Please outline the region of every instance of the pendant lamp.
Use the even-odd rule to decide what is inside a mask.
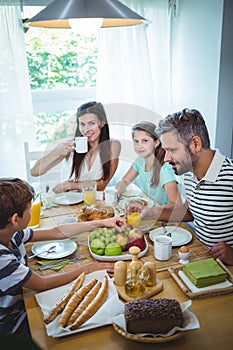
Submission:
[[[79,20],[100,20],[99,27],[104,28],[110,27],[131,26],[146,23],[147,21],[142,17],[117,0],[54,0],[44,9],[35,16],[24,23],[28,26],[34,27],[57,28],[72,28],[72,21],[78,23]]]

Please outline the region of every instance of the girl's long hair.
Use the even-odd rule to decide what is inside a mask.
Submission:
[[[158,146],[155,148],[154,153],[154,161],[152,169],[152,175],[151,182],[150,186],[153,187],[157,185],[159,181],[160,175],[161,166],[164,164],[165,150],[162,148],[161,141]],[[145,132],[155,141],[159,140],[159,137],[155,131],[156,127],[155,123],[145,121],[141,121],[143,122],[138,123],[132,127],[132,137],[134,137],[134,134],[136,130],[144,131]]]
[[[79,117],[80,117],[88,113],[92,113],[96,115],[99,121],[103,126],[101,130],[99,141],[99,146],[98,144],[100,157],[103,173],[102,179],[106,180],[110,174],[110,164],[111,148],[109,132],[109,127],[106,115],[104,108],[102,104],[94,101],[91,101],[80,106],[77,110],[77,127],[75,133],[75,137],[83,136],[79,129]],[[70,177],[74,174],[78,181],[80,173],[82,164],[84,159],[86,155],[89,151],[89,145],[87,153],[78,153],[74,152],[73,161]]]

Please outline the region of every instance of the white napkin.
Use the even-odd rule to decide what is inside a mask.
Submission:
[[[167,333],[165,334],[153,334],[141,333],[133,334],[135,337],[135,335],[143,337],[143,336],[158,337],[166,337],[170,336],[176,332],[177,331],[187,331],[193,329],[200,328],[200,326],[199,322],[197,318],[193,313],[188,310],[188,307],[190,307],[192,303],[190,299],[189,301],[182,303],[181,302],[181,307],[183,315],[184,322],[182,327],[175,327]],[[123,313],[113,318],[112,321],[116,324],[126,332],[126,326],[124,317]]]
[[[112,318],[122,313],[124,309],[124,304],[119,300],[118,295],[112,280],[108,276],[109,282],[109,289],[107,299],[100,309],[86,322],[82,326],[75,330],[71,331],[68,327],[64,328],[60,327],[58,323],[60,316],[59,314],[51,323],[45,325],[46,329],[48,335],[54,337],[60,337],[66,335],[77,333],[82,331],[99,327],[112,323]],[[64,286],[40,293],[35,295],[36,299],[42,310],[45,317],[49,311],[56,303],[60,299],[64,293],[69,287],[70,284]],[[103,282],[104,276],[108,273],[104,270],[100,270],[86,275],[83,285],[85,285],[95,278]]]
[[[227,280],[224,282],[200,288],[195,286],[187,276],[180,270],[178,273],[180,277],[190,290],[193,294],[194,293],[205,291],[212,290],[220,288],[224,288],[231,287],[232,285],[232,283]]]

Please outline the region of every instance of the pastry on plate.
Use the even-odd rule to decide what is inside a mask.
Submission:
[[[79,213],[77,215],[79,221],[87,221],[100,220],[110,218],[114,216],[114,209],[110,206],[109,206],[98,204],[90,206],[83,206],[82,211]]]

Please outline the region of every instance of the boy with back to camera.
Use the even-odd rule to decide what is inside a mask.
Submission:
[[[68,272],[59,273],[48,276],[41,276],[32,270],[27,265],[27,257],[24,243],[31,242],[61,239],[74,236],[78,233],[90,231],[97,227],[113,227],[120,231],[118,224],[123,224],[125,220],[115,217],[110,219],[93,221],[91,223],[85,222],[78,222],[74,224],[59,225],[59,227],[35,229],[26,228],[30,220],[31,204],[35,194],[33,187],[26,182],[16,178],[0,179],[0,268],[1,272],[0,281],[0,333],[5,334],[14,334],[20,337],[30,337],[30,333],[26,316],[26,312],[23,300],[22,286],[39,292],[58,287],[71,282],[75,279],[83,272],[89,273],[98,270],[106,269],[109,273],[113,273],[113,265],[110,263],[91,263]]]

